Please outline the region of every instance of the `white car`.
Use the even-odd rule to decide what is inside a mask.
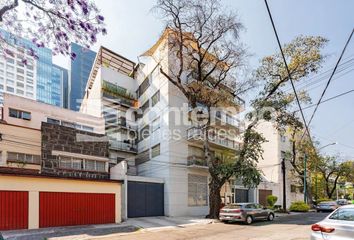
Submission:
[[[312,230],[311,240],[354,240],[354,205],[347,205],[338,208],[328,216],[322,221],[311,226]]]

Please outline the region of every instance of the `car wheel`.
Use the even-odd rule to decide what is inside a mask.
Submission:
[[[252,216],[247,216],[245,222],[245,223],[249,225],[252,224],[253,220]]]
[[[272,213],[271,212],[268,216],[267,220],[269,221],[273,221],[274,219],[274,214]]]

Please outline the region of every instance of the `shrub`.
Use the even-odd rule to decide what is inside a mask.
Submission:
[[[290,207],[290,211],[299,212],[308,212],[310,208],[305,202],[301,201],[296,201],[298,202],[293,202]]]
[[[274,207],[274,205],[278,199],[278,197],[273,195],[269,195],[268,197],[267,195],[267,202],[269,207],[272,208]]]

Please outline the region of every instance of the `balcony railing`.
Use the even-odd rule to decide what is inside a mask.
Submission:
[[[240,148],[240,144],[236,141],[232,140],[229,139],[224,136],[219,136],[213,133],[210,133],[209,136],[209,142],[210,142],[223,147],[235,150],[237,150]],[[193,127],[187,130],[187,139],[190,140],[205,141],[205,138],[203,130],[199,128]]]
[[[125,106],[132,107],[136,107],[137,105],[137,101],[135,100],[124,98],[124,97],[112,94],[113,93],[103,91],[103,97],[109,100]]]
[[[131,143],[120,141],[114,141],[112,140],[108,143],[110,143],[110,149],[112,149],[124,151],[132,152],[136,153],[137,151],[137,145],[133,143]]]
[[[206,167],[208,166],[207,162],[206,162],[204,157],[201,156],[191,155],[192,156],[188,156],[187,161],[187,165],[190,166],[197,166]]]

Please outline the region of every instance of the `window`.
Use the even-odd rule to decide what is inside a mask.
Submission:
[[[148,88],[150,86],[149,75],[142,83],[139,87],[137,93],[138,97],[142,96]]]
[[[18,82],[16,83],[17,87],[24,88],[24,83]],[[33,90],[33,89],[32,88],[32,90]]]
[[[26,163],[31,164],[40,164],[40,157],[39,155],[35,155],[22,153],[12,152],[8,152],[7,155],[7,161],[16,162]]]
[[[53,124],[60,125],[60,120],[55,119],[51,118],[47,118],[47,123]]]
[[[14,78],[14,73],[8,72],[6,73],[7,77],[12,78]]]
[[[16,75],[18,76],[16,77],[18,81],[22,81],[23,82],[24,81],[24,77],[20,75]]]
[[[10,107],[9,112],[9,116],[11,117],[27,120],[31,120],[31,114],[30,112],[20,111],[22,110],[11,109]]]
[[[141,164],[150,160],[149,151],[149,149],[146,150],[138,154],[136,158],[136,165],[137,165]]]
[[[6,59],[7,63],[14,64],[15,60],[14,62],[14,59],[10,58],[8,58]]]
[[[7,65],[6,68],[7,71],[14,71],[14,67],[10,65]]]
[[[68,157],[64,156],[60,156],[59,159],[59,167],[63,169],[70,169],[84,171],[91,171],[106,172],[106,163],[108,162],[102,161],[91,160],[85,159]]]
[[[149,137],[150,136],[150,132],[149,125],[147,125],[143,127],[140,131],[139,137],[139,141],[141,141]]]
[[[75,128],[75,124],[70,122],[62,121],[61,120],[61,125],[66,127]]]
[[[202,176],[198,175],[188,174],[188,206],[207,206],[207,194],[208,196],[207,189],[208,189],[207,184],[207,176]]]
[[[156,118],[152,123],[152,132],[154,132],[159,129],[160,129],[160,117]]]
[[[141,109],[144,115],[145,111],[149,108],[149,100],[148,100],[142,105]]]
[[[6,90],[8,92],[14,93],[14,88],[12,87],[7,87]]]
[[[7,79],[6,81],[8,85],[14,86],[12,85],[14,85],[14,81],[10,79]]]
[[[24,91],[20,89],[16,89],[16,93],[20,95],[24,95]]]
[[[152,156],[151,157],[153,158],[160,155],[160,144],[158,144],[153,147],[152,148],[152,154],[151,152]]]
[[[33,77],[33,73],[28,71],[27,71],[26,75],[29,77]]]
[[[342,208],[344,209],[339,209],[330,216],[329,219],[335,220],[348,221],[354,221],[354,208]]]
[[[17,68],[17,73],[24,74],[24,70],[20,68]]]
[[[152,107],[156,105],[160,100],[160,91],[158,91],[153,95],[151,101],[152,99]]]
[[[34,90],[33,86],[27,85],[26,86],[26,90],[29,91],[33,91]]]
[[[33,97],[33,93],[27,92],[26,91],[26,96],[29,97],[33,98],[31,97]]]

